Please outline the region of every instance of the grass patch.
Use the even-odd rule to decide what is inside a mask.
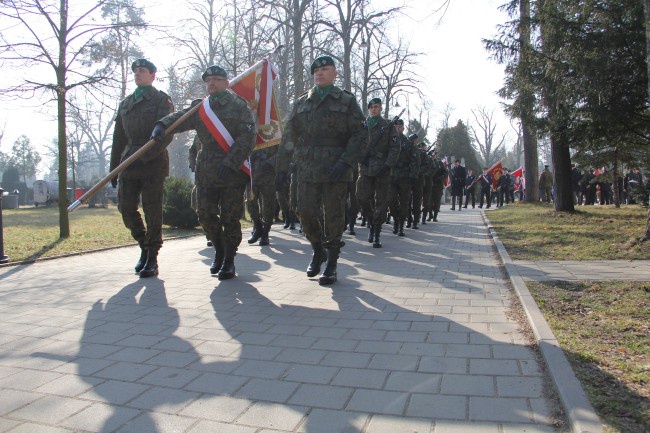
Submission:
[[[575,213],[555,212],[551,205],[522,203],[505,207],[491,212],[487,214],[497,233],[513,260],[650,260],[650,242],[641,243],[636,240],[644,234],[648,213],[648,209],[638,206],[625,206],[617,209],[613,206],[581,206]]]
[[[527,285],[553,330],[591,401],[599,415],[607,425],[607,432],[650,432],[650,282],[609,282],[528,282]]]
[[[5,255],[13,262],[93,250],[108,247],[135,243],[128,230],[124,226],[121,216],[114,205],[107,208],[95,208],[81,207],[70,214],[70,237],[66,239],[59,239],[59,220],[58,207],[28,207],[12,210],[3,210],[4,240]],[[163,239],[181,236],[202,234],[202,229],[175,229],[168,226],[163,226]]]

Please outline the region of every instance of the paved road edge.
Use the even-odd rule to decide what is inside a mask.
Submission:
[[[559,396],[573,433],[603,433],[603,425],[587,397],[551,329],[525,284],[524,280],[513,263],[507,251],[497,235],[485,212],[481,212],[488,231],[495,245],[509,279],[523,307],[534,334],[540,350]]]

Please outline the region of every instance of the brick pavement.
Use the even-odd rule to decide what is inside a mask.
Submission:
[[[569,281],[592,280],[602,281],[609,280],[623,280],[650,281],[650,260],[603,260],[581,261],[559,261],[555,260],[535,261],[516,260],[512,262],[520,275],[526,280],[539,281],[558,280]]]
[[[0,269],[0,432],[184,432],[264,433],[281,432],[446,433],[457,432],[554,432],[539,360],[507,313],[511,301],[506,282],[479,211],[444,212],[438,224],[427,224],[417,231],[408,230],[406,239],[383,233],[384,249],[374,249],[365,240],[367,230],[360,228],[355,239],[349,235],[339,264],[339,283],[326,289],[303,273],[310,256],[305,238],[274,225],[271,247],[242,246],[236,260],[238,278],[222,282],[208,274],[211,252],[200,237],[166,242],[160,256],[161,277],[141,280],[131,272],[139,251],[132,247]]]

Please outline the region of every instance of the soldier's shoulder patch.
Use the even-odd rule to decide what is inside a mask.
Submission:
[[[246,123],[245,126],[246,130],[250,133],[250,132],[254,132],[255,128],[255,125],[251,123]]]
[[[366,120],[365,119],[361,121],[362,128],[365,130],[369,129],[368,128],[368,125]]]

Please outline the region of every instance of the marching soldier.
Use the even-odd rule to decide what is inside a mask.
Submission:
[[[405,128],[403,120],[399,119],[394,123],[398,134],[400,145],[399,157],[391,172],[390,183],[390,212],[394,219],[394,228],[393,233],[404,237],[404,224],[410,210],[409,207],[411,196],[411,187],[414,182],[418,181],[419,173],[419,154],[415,144],[418,136],[413,134],[407,138],[403,133]]]
[[[381,248],[380,235],[382,225],[385,220],[388,207],[388,197],[390,186],[390,170],[395,164],[399,156],[400,146],[395,128],[390,127],[391,122],[381,116],[382,102],[380,98],[372,98],[368,104],[369,115],[366,121],[368,129],[368,141],[362,146],[362,155],[359,168],[359,178],[357,182],[357,198],[369,225],[369,232],[368,241],[373,243],[373,248]]]
[[[488,173],[488,168],[484,166],[482,175],[480,177],[480,199],[479,208],[483,207],[484,199],[485,197],[486,208],[491,208],[491,199],[492,175]]]
[[[222,280],[233,278],[236,274],[234,258],[242,237],[240,218],[243,213],[243,196],[249,177],[243,165],[254,148],[256,133],[256,123],[246,101],[230,90],[226,71],[218,66],[209,66],[202,75],[209,97],[204,100],[193,100],[191,107],[168,115],[157,122],[151,136],[159,142],[165,137],[166,128],[198,104],[202,104],[199,110],[178,126],[174,132],[195,130],[202,145],[196,160],[197,204],[197,214],[201,225],[215,249],[215,257],[210,267],[210,273]]]
[[[451,169],[450,177],[451,183],[452,204],[451,211],[455,210],[456,197],[458,197],[459,206],[458,207],[458,211],[461,211],[464,194],[466,183],[466,177],[467,173],[464,167],[460,165],[460,160],[456,159],[454,165]]]
[[[539,179],[539,183],[542,194],[542,200],[550,203],[552,199],[553,180],[553,176],[549,169],[549,165],[545,165],[544,169],[540,175]]]
[[[414,205],[414,219],[412,229],[418,229],[418,224],[420,217],[420,211],[421,209],[422,221],[422,225],[426,224],[427,214],[432,211],[432,188],[433,176],[435,169],[432,158],[426,153],[426,146],[424,142],[419,144],[421,153],[421,159],[420,164],[423,182],[422,183],[422,207],[415,210],[415,202]]]
[[[441,205],[441,202],[444,190],[444,181],[448,174],[448,171],[445,165],[437,156],[437,152],[434,148],[430,159],[432,162],[433,168],[431,194],[432,199],[433,221],[438,222],[437,217],[439,213]]]
[[[467,172],[466,182],[465,197],[465,203],[463,207],[467,209],[470,196],[471,198],[472,208],[475,208],[475,185],[476,177],[473,173],[472,169],[468,167]]]
[[[169,159],[166,147],[171,141],[173,137],[167,137],[119,174],[119,178],[111,179],[111,185],[116,188],[119,180],[118,207],[124,223],[141,248],[140,258],[135,266],[135,271],[142,277],[151,277],[159,273],[157,259],[159,250],[162,246],[162,212],[164,179],[169,175]],[[138,59],[131,64],[137,89],[120,103],[115,121],[110,167],[111,171],[149,141],[150,132],[157,120],[172,112],[174,108],[169,96],[152,85],[155,79],[157,69],[155,65],[146,59]],[[138,210],[140,196],[146,223],[146,227]]]
[[[342,237],[345,226],[346,196],[348,184],[352,179],[353,167],[358,163],[361,144],[367,137],[363,115],[354,95],[334,85],[337,72],[334,61],[330,56],[322,56],[315,59],[310,67],[316,85],[297,99],[288,118],[278,153],[276,167],[276,183],[287,177],[291,162],[295,161],[296,173],[292,176],[296,181],[297,212],[305,234],[311,245],[313,254],[307,269],[307,277],[313,277],[320,272],[321,264],[327,259],[326,267],[319,279],[319,285],[333,284],[337,279],[337,263],[343,242]]]

